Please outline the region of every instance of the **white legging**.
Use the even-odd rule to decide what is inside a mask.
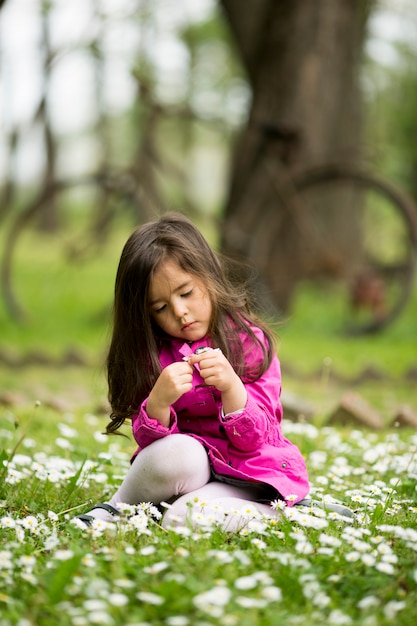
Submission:
[[[117,509],[119,503],[136,504],[143,502],[151,502],[156,505],[162,502],[173,502],[165,514],[162,522],[163,526],[185,524],[189,518],[200,524],[202,515],[212,520],[214,515],[217,523],[231,531],[235,531],[246,523],[245,514],[250,515],[250,510],[274,517],[274,513],[269,504],[255,502],[255,491],[246,486],[233,486],[211,480],[210,466],[206,450],[195,438],[181,434],[173,434],[157,440],[145,448],[137,455],[120,487],[108,503]],[[98,519],[108,521],[112,519],[111,515],[102,509],[94,509],[88,513]]]

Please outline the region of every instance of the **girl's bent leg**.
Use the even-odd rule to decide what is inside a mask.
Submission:
[[[196,440],[189,436],[181,434],[173,434],[157,440],[139,452],[121,485],[109,502],[111,506],[117,509],[119,503],[136,504],[143,502],[159,503],[200,488],[210,480],[210,467],[208,458],[205,448]],[[109,522],[113,519],[112,515],[103,509],[94,509],[87,514],[97,519]]]
[[[276,513],[269,504],[259,503],[254,500],[256,494],[248,487],[237,487],[213,481],[198,489],[181,496],[172,504],[165,514],[161,525],[166,528],[178,525],[185,525],[189,522],[194,525],[198,525],[206,519],[209,523],[213,521],[225,530],[235,532],[241,529],[247,524],[249,519],[263,516],[276,517]]]

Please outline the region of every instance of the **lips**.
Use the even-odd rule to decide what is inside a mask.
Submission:
[[[182,326],[181,330],[184,331],[191,330],[189,329],[193,328],[196,323],[197,322],[191,322],[189,323],[188,323],[183,326]]]

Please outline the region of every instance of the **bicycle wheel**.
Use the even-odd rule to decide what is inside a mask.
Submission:
[[[23,322],[28,315],[16,296],[12,281],[13,259],[19,238],[26,227],[38,216],[48,203],[54,201],[59,208],[61,218],[67,207],[74,207],[74,203],[79,204],[81,196],[84,209],[83,214],[86,218],[86,222],[81,224],[80,212],[77,217],[77,223],[80,227],[80,231],[74,234],[73,239],[66,242],[65,251],[70,259],[84,257],[88,249],[100,244],[110,230],[114,220],[123,213],[130,212],[133,224],[146,218],[145,203],[139,195],[131,176],[118,173],[112,175],[106,171],[77,177],[56,180],[45,186],[14,218],[7,233],[3,254],[0,260],[0,292],[2,293],[6,309],[12,318],[18,322]],[[75,191],[81,193],[80,197],[70,195]]]
[[[291,227],[292,235],[289,246],[296,260],[293,279],[298,285],[307,283],[316,289],[315,297],[331,309],[339,329],[351,334],[366,334],[380,331],[397,318],[404,308],[412,292],[417,254],[417,211],[413,202],[393,186],[375,175],[341,165],[328,165],[307,171],[294,178],[288,188],[271,191],[267,210],[263,212],[252,241],[251,257],[258,265],[273,293],[277,286],[274,282],[274,270],[279,262],[277,241],[284,241],[279,229]]]

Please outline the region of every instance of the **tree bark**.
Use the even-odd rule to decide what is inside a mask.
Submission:
[[[45,153],[45,169],[43,179],[43,186],[48,189],[53,187],[56,178],[57,160],[57,152],[56,137],[52,128],[49,106],[49,93],[52,67],[52,63],[54,56],[51,46],[50,33],[50,18],[49,16],[50,6],[41,4],[42,40],[41,40],[43,63],[43,91],[41,100],[37,115],[42,128]],[[59,223],[59,219],[57,201],[55,197],[51,195],[50,199],[41,209],[38,219],[38,227],[40,231],[53,233],[58,229]]]
[[[291,171],[302,165],[313,164],[341,158],[355,159],[360,145],[361,123],[358,71],[367,20],[372,0],[317,0],[310,2],[299,0],[252,0],[243,4],[240,0],[220,0],[232,33],[252,90],[252,99],[247,123],[237,141],[232,168],[229,196],[225,210],[222,246],[222,253],[250,264],[256,264],[256,259],[251,258],[254,216],[268,210],[273,223],[283,222],[274,249],[274,257],[267,268],[259,268],[262,280],[267,283],[275,305],[282,309],[288,308],[293,290],[303,271],[297,260],[294,226],[280,214],[279,202],[273,210],[256,202],[263,191],[253,183],[259,162],[266,157],[259,153],[260,139],[259,124],[273,125],[284,135],[292,137],[284,150],[268,156],[270,168],[278,165]],[[344,239],[350,235],[345,230]],[[252,210],[252,219],[247,218]]]

